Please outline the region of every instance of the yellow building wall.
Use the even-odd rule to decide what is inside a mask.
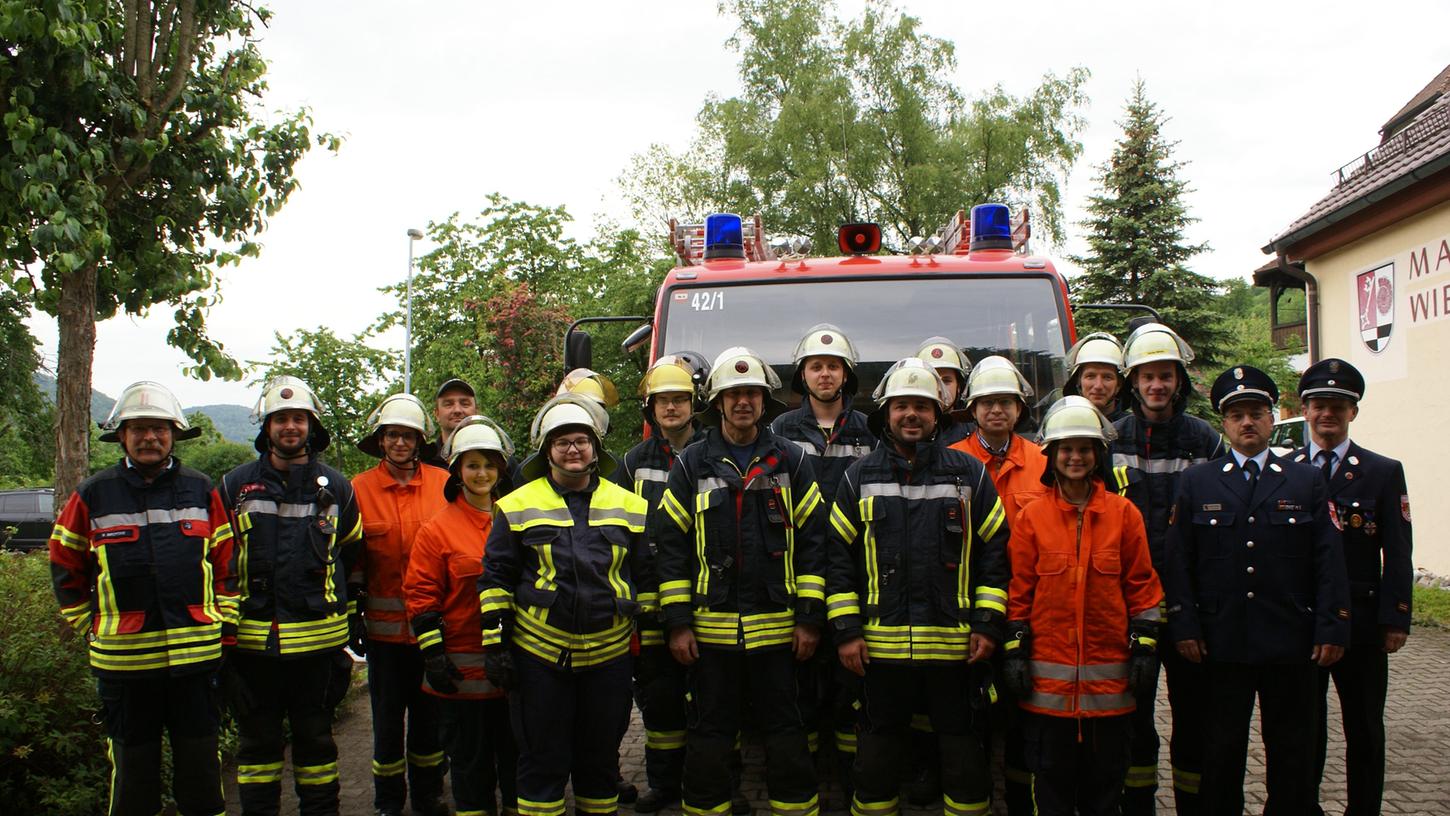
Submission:
[[[1320,356],[1347,359],[1364,374],[1367,384],[1358,419],[1351,426],[1351,438],[1363,446],[1405,463],[1414,525],[1415,564],[1442,576],[1450,575],[1450,380],[1450,203],[1445,203],[1307,263],[1306,270],[1320,282]],[[1389,331],[1382,348],[1375,352],[1366,341],[1365,328],[1376,339],[1375,327],[1388,319]],[[1373,280],[1379,276],[1393,281],[1392,292],[1380,292]],[[1386,316],[1382,304],[1392,308]]]

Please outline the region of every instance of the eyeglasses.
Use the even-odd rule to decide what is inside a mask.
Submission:
[[[409,429],[389,429],[383,432],[383,439],[389,443],[401,441],[407,441],[412,442],[415,438],[416,431]]]
[[[572,449],[576,449],[582,453],[592,448],[592,440],[587,437],[572,439],[558,439],[553,442],[551,446],[553,451],[559,453],[565,453]]]

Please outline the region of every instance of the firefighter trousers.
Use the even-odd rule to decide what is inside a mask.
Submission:
[[[647,784],[652,789],[676,794],[680,791],[685,750],[686,724],[685,699],[685,668],[674,659],[665,645],[642,645],[635,660],[634,695],[645,729],[645,759]]]
[[[684,812],[693,816],[719,816],[730,812],[731,781],[730,764],[746,712],[765,737],[765,784],[769,792],[771,813],[795,816],[814,816],[821,808],[816,789],[816,774],[798,702],[795,658],[789,647],[741,651],[700,646],[700,656],[688,672],[688,732],[685,738]]]
[[[402,810],[410,786],[416,810],[428,809],[441,798],[443,789],[444,753],[440,743],[437,697],[422,691],[423,661],[417,646],[371,640],[368,645],[367,668],[372,715],[374,807],[379,810]]]
[[[290,727],[293,776],[301,816],[330,816],[339,813],[339,788],[336,747],[331,730],[333,711],[346,694],[352,671],[352,657],[340,648],[289,659],[235,652],[231,659],[238,681],[233,707],[240,735],[237,754],[238,792],[244,816],[274,816],[279,813],[284,753],[284,718]]]
[[[162,730],[168,733],[174,762],[173,793],[180,816],[211,816],[224,813],[219,750],[217,697],[211,670],[188,675],[117,679],[110,677],[98,678],[97,685],[102,707],[112,768],[108,816],[149,816],[161,812]]]
[[[1345,764],[1348,800],[1345,816],[1377,816],[1381,813],[1385,771],[1386,741],[1384,718],[1388,677],[1388,655],[1374,644],[1349,648],[1340,660],[1327,669],[1320,669],[1318,699],[1323,700],[1327,694],[1331,676],[1340,701],[1345,742]],[[1327,757],[1327,704],[1320,702],[1318,714],[1315,779],[1315,802]]]
[[[852,786],[852,774],[857,748],[857,726],[861,679],[843,667],[837,656],[837,650],[825,632],[812,658],[798,666],[801,711],[811,754],[816,755],[823,751],[834,756],[836,778],[848,796]]]
[[[1129,766],[1133,724],[1131,714],[1102,717],[1058,717],[1023,711],[1021,719],[1025,760],[1032,777],[1032,797],[1039,816],[1117,816],[1125,775]]]
[[[630,685],[632,666],[628,656],[578,671],[545,663],[516,647],[513,651],[516,683],[508,697],[514,733],[518,748],[517,798],[520,816],[562,816],[565,811],[565,787],[571,780],[577,814],[614,814],[617,809],[618,746],[631,712]]]
[[[1309,814],[1313,812],[1313,778],[1317,709],[1321,703],[1316,699],[1318,667],[1307,660],[1302,664],[1272,664],[1262,665],[1208,662],[1207,666],[1208,694],[1206,761],[1203,778],[1202,813],[1206,816],[1241,816],[1244,810],[1244,787],[1250,726],[1257,698],[1265,757],[1265,816]]]
[[[968,690],[970,681],[968,665],[961,661],[937,665],[898,663],[879,660],[868,665],[862,687],[861,726],[855,770],[855,792],[850,809],[855,816],[876,816],[899,811],[899,784],[910,756],[913,712],[923,703],[938,745],[943,808],[946,816],[986,816],[989,812],[992,783],[985,750],[980,735],[974,731]]]
[[[500,802],[503,813],[512,814],[518,811],[516,788],[518,758],[507,698],[479,699],[438,698],[442,741],[449,760],[451,784],[457,816],[481,816],[486,813],[498,816]]]

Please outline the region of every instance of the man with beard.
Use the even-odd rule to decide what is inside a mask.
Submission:
[[[674,461],[660,506],[671,522],[660,524],[658,561],[661,610],[671,654],[690,671],[690,714],[683,782],[683,811],[694,816],[717,816],[731,808],[730,759],[748,707],[765,736],[767,784],[772,811],[808,816],[819,809],[816,778],[796,694],[796,663],[812,658],[824,619],[823,507],[811,465],[800,448],[769,431],[767,411],[782,408],[771,394],[781,383],[759,355],[741,346],[724,350],[712,365],[709,380],[706,438],[690,446]]]
[[[352,484],[364,522],[364,551],[349,582],[367,586],[360,608],[365,627],[352,626],[352,650],[360,656],[366,655],[373,724],[373,757],[374,805],[379,816],[399,816],[410,787],[415,815],[446,814],[447,806],[441,800],[444,768],[436,698],[423,692],[423,660],[407,621],[403,583],[416,534],[426,522],[449,505],[442,492],[449,472],[423,462],[431,428],[423,403],[409,393],[388,396],[369,417],[370,434],[356,445],[365,453],[381,459],[378,465],[356,476]]]
[[[1118,437],[1110,446],[1116,490],[1136,505],[1145,522],[1154,569],[1162,576],[1165,568],[1165,545],[1180,474],[1189,467],[1219,457],[1223,452],[1221,438],[1207,422],[1185,413],[1192,386],[1186,366],[1194,360],[1193,350],[1170,328],[1157,322],[1142,325],[1129,336],[1123,356],[1132,400],[1132,412],[1114,423]],[[1202,704],[1207,695],[1202,667],[1182,659],[1175,648],[1158,650],[1165,674],[1172,719],[1170,750],[1176,808],[1180,816],[1197,816],[1200,793],[1205,725]],[[1140,694],[1135,711],[1131,758],[1121,805],[1125,816],[1146,816],[1155,813],[1159,740],[1154,720],[1156,681]]]
[[[884,444],[847,469],[830,516],[827,611],[842,666],[864,678],[852,814],[866,815],[899,813],[898,786],[910,756],[909,729],[918,706],[924,707],[939,745],[944,815],[986,816],[992,784],[979,721],[975,723],[969,665],[989,658],[1001,639],[1009,577],[1006,550],[1008,531],[1003,507],[983,466],[970,455],[935,444],[936,425],[947,408],[947,389],[933,368],[913,356],[893,365],[873,396],[880,406],[871,416],[872,430],[884,434]]]
[[[651,436],[626,452],[612,481],[633,489],[650,507],[645,534],[652,570],[657,554],[658,525],[671,522],[658,508],[670,469],[680,452],[698,437],[694,416],[699,390],[709,370],[693,353],[662,356],[650,366],[639,386],[643,414]],[[639,652],[635,662],[634,693],[644,724],[647,791],[638,798],[633,809],[640,813],[653,813],[679,800],[685,743],[685,669],[671,657],[657,613],[637,617]]]
[[[790,387],[803,398],[800,407],[776,418],[771,424],[772,433],[801,447],[815,472],[825,507],[831,507],[837,486],[848,465],[874,448],[876,441],[867,427],[865,415],[851,408],[858,386],[855,369],[858,359],[854,346],[838,327],[822,323],[809,329],[794,352],[795,370]],[[801,705],[813,754],[817,751],[825,736],[834,735],[837,777],[849,795],[855,750],[855,707],[860,692],[857,677],[843,670],[828,643],[801,669]]]
[[[1203,711],[1205,735],[1201,811],[1208,816],[1240,816],[1244,811],[1244,779],[1250,727],[1256,705],[1260,713],[1266,772],[1266,814],[1312,814],[1318,671],[1339,661],[1350,636],[1349,589],[1336,516],[1319,469],[1275,456],[1268,448],[1279,390],[1267,373],[1245,365],[1225,370],[1214,383],[1210,396],[1231,445],[1229,456],[1190,467],[1182,475],[1170,517],[1163,576],[1170,634],[1182,659],[1204,669],[1203,696],[1190,702]]]
[[[182,816],[220,813],[223,809],[218,742],[219,718],[212,685],[226,647],[235,641],[237,601],[231,561],[232,534],[222,505],[206,475],[184,466],[172,456],[173,442],[198,436],[200,431],[188,424],[175,397],[162,385],[144,380],[126,387],[103,426],[102,441],[120,443],[122,460],[87,479],[70,497],[56,522],[49,544],[54,589],[64,618],[86,642],[92,672],[96,675],[112,770],[108,816],[147,816],[161,812],[162,730],[168,731],[173,755],[173,795]]]
[[[219,490],[237,540],[235,573],[241,576],[237,645],[231,662],[237,673],[232,705],[239,729],[238,792],[244,816],[279,813],[286,719],[289,724],[293,773],[301,815],[314,816],[339,812],[337,749],[331,730],[334,708],[346,695],[353,662],[347,652],[350,613],[354,614],[363,586],[346,581],[361,550],[362,522],[350,484],[341,473],[315,459],[331,440],[320,419],[324,409],[309,387],[296,377],[282,376],[267,382],[254,414],[262,426],[254,442],[261,458],[227,473]]]

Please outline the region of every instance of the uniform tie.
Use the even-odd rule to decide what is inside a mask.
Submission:
[[[1335,452],[1331,450],[1321,450],[1316,454],[1316,458],[1319,462],[1326,483],[1331,479],[1337,456]]]
[[[1246,461],[1243,467],[1247,480],[1251,486],[1255,486],[1260,474],[1260,467],[1256,460],[1251,459]]]

